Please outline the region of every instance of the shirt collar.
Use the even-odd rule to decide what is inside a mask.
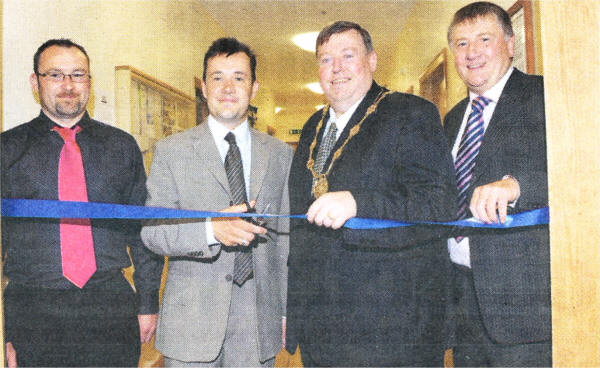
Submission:
[[[497,103],[508,80],[514,69],[515,68],[511,66],[507,71],[503,77],[491,88],[482,95],[492,101],[492,102]],[[469,97],[471,101],[480,95],[469,91]]]
[[[40,113],[39,118],[43,121],[44,125],[42,125],[48,129],[46,130],[52,130],[55,126],[57,127],[61,127],[61,126],[57,124],[48,117],[43,111],[44,110],[40,110]],[[83,130],[90,125],[91,119],[87,111],[86,111],[80,120],[70,128],[72,129],[79,125],[81,128]]]
[[[338,121],[342,121],[345,122],[344,125],[349,121],[351,116],[352,116],[359,105],[363,100],[365,96],[363,96],[363,97],[350,107],[347,111],[342,114],[338,116],[333,107],[330,110],[330,120],[331,118],[335,119],[337,125],[339,126]]]
[[[215,119],[212,115],[209,115],[207,121],[209,129],[215,140],[217,143],[225,142],[224,138],[230,131],[234,134],[236,138],[236,143],[239,147],[249,143],[251,138],[250,131],[248,121],[247,119],[239,125],[234,129],[230,130],[222,124]]]

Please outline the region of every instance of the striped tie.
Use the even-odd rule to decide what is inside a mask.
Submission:
[[[225,136],[225,140],[229,143],[229,148],[225,158],[224,164],[233,200],[235,204],[247,203],[247,198],[241,156],[239,149],[236,143],[235,135],[230,132]],[[253,269],[251,246],[249,246],[235,253],[234,269],[233,274],[233,279],[235,283],[241,286],[246,280],[252,277]]]
[[[331,119],[330,125],[326,135],[324,136],[320,145],[314,167],[315,171],[320,174],[325,171],[325,164],[336,142],[337,128],[335,121],[332,116]],[[315,188],[316,178],[313,177],[313,182],[312,188]]]
[[[467,193],[478,153],[483,140],[484,130],[483,110],[488,105],[491,100],[481,96],[479,96],[472,101],[471,110],[455,159],[455,165],[458,194],[458,203],[459,207],[458,214],[458,219],[463,219],[467,217],[468,208]],[[458,243],[465,237],[459,236],[455,238]]]

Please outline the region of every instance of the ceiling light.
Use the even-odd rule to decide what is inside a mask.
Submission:
[[[316,105],[315,108],[316,110],[320,110],[325,107],[325,104],[319,104],[321,105]]]
[[[324,93],[319,82],[314,82],[306,84],[306,87],[316,94],[322,94]]]
[[[319,32],[306,32],[308,33],[303,33],[295,35],[292,40],[296,45],[304,50],[309,51],[315,53],[316,41]]]
[[[278,106],[276,107],[275,108],[275,114],[279,113],[282,109],[283,111],[283,108]]]

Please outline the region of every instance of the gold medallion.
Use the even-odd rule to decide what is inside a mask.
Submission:
[[[313,189],[313,191],[315,198],[318,198],[324,194],[328,192],[329,188],[328,180],[326,176],[324,175],[320,175],[315,179],[315,183]]]
[[[331,161],[326,171],[321,173],[319,173],[314,169],[315,161],[312,157],[316,155],[316,146],[318,134],[324,123],[325,117],[328,113],[330,106],[326,105],[321,114],[321,118],[315,129],[315,135],[309,149],[309,156],[306,166],[310,171],[314,178],[313,193],[316,199],[329,191],[329,186],[327,177],[336,161],[341,155],[349,141],[356,135],[359,133],[362,125],[368,116],[374,112],[375,112],[380,102],[389,94],[394,93],[391,91],[383,89],[368,109],[366,113],[358,123],[350,129],[349,135],[339,148],[334,153]]]

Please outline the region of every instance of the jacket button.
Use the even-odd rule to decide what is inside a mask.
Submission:
[[[186,255],[188,256],[193,257],[203,257],[204,254],[203,251],[196,251],[192,252],[190,252]]]
[[[232,276],[229,274],[227,274],[225,278],[227,282],[228,280],[228,282],[232,281]]]

